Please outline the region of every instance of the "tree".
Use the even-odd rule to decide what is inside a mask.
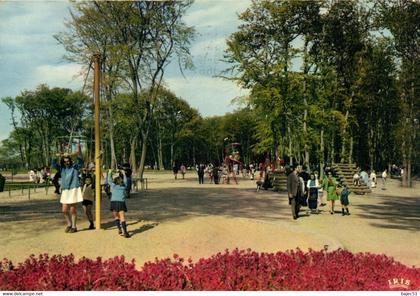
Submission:
[[[323,17],[323,33],[322,44],[324,55],[323,59],[327,61],[329,65],[333,67],[337,74],[338,84],[337,94],[335,99],[336,109],[340,110],[344,115],[344,123],[341,130],[341,149],[340,156],[341,162],[347,161],[352,162],[352,145],[352,135],[350,134],[349,125],[350,109],[352,105],[354,97],[354,93],[352,87],[355,77],[357,61],[356,60],[357,55],[363,48],[363,40],[367,33],[366,26],[364,26],[361,18],[366,15],[360,5],[355,1],[334,1],[328,11]],[[347,148],[348,144],[351,147]]]
[[[394,51],[388,39],[381,38],[372,40],[366,44],[365,48],[361,54],[357,64],[358,72],[354,87],[355,91],[353,111],[355,115],[355,128],[359,131],[355,138],[358,163],[369,163],[372,169],[376,168],[382,170],[387,167],[389,163],[397,161],[395,145],[397,141],[395,133],[401,113],[400,102],[398,97],[397,76],[397,71],[394,56]]]
[[[179,98],[169,90],[161,88],[157,96],[157,100],[155,112],[155,119],[157,128],[159,153],[159,159],[162,159],[162,165],[163,163],[163,156],[161,153],[163,150],[163,143],[167,143],[170,148],[170,160],[169,167],[176,165],[175,150],[177,144],[187,138],[191,136],[191,126],[189,125],[195,118],[200,117],[197,110],[191,108],[185,100]]]
[[[400,100],[402,112],[405,116],[400,121],[401,125],[400,127],[399,138],[402,144],[401,149],[405,173],[402,182],[403,186],[412,186],[411,179],[412,164],[417,159],[419,143],[419,121],[420,109],[418,97],[419,97],[420,49],[420,25],[418,21],[420,18],[420,3],[415,1],[401,0],[394,0],[390,1],[379,1],[377,8],[377,21],[380,28],[387,29],[391,32],[393,41],[397,54],[400,71]]]
[[[18,110],[20,117],[20,127],[16,119],[14,119],[15,128],[11,135],[17,145],[21,147],[25,158],[27,167],[32,165],[31,159],[35,152],[40,160],[39,165],[45,165],[50,163],[51,151],[54,141],[57,137],[66,135],[70,138],[82,132],[82,127],[83,121],[88,112],[88,98],[79,92],[74,92],[69,89],[57,88],[50,89],[47,85],[40,85],[33,91],[23,91],[20,95],[15,98],[8,98],[5,100],[11,110]]]
[[[251,89],[250,102],[257,112],[265,115],[260,118],[262,130],[270,129],[270,133],[264,133],[261,138],[271,148],[265,147],[272,151],[273,157],[277,157],[287,150],[291,164],[293,160],[293,137],[295,125],[304,126],[305,133],[307,133],[306,124],[308,107],[306,89],[307,76],[311,67],[308,52],[315,43],[314,35],[320,31],[319,3],[312,1],[253,1],[252,6],[238,17],[244,22],[234,34],[227,40],[226,60],[233,65],[227,72],[234,75],[233,80],[239,81],[242,86]],[[291,70],[292,62],[297,57],[298,51],[304,51],[304,75]],[[299,50],[296,46],[300,38],[304,38],[305,50]],[[302,112],[302,118],[296,119],[294,111]],[[304,92],[300,90],[302,80],[304,85]],[[309,156],[306,152],[305,160],[309,163]],[[301,102],[307,109],[301,110]],[[301,141],[297,142],[299,150]],[[284,148],[288,141],[288,149]],[[308,147],[304,144],[305,151]],[[277,150],[280,144],[280,152]]]
[[[181,69],[192,66],[188,46],[194,33],[193,29],[185,25],[182,18],[187,8],[191,5],[192,1],[176,2],[161,2],[138,1],[134,2],[93,2],[76,4],[74,9],[78,12],[72,14],[72,22],[69,23],[70,31],[67,35],[73,37],[67,47],[70,51],[75,47],[71,44],[83,44],[79,49],[74,51],[76,55],[84,56],[84,51],[93,54],[93,50],[101,52],[107,57],[105,69],[115,66],[115,72],[111,71],[124,85],[107,84],[115,91],[115,87],[130,89],[135,104],[140,105],[140,93],[147,89],[148,93],[142,113],[137,113],[137,122],[133,127],[137,132],[132,134],[130,141],[130,161],[135,173],[138,169],[141,178],[143,173],[148,143],[149,130],[153,120],[153,113],[157,96],[167,64],[176,56]],[[139,166],[136,160],[136,148],[139,141],[141,142],[141,156]],[[113,75],[110,82],[116,82]],[[73,31],[81,33],[71,35]],[[66,41],[63,37],[61,40]]]

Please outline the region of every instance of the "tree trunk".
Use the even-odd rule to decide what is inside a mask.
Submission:
[[[45,134],[45,158],[44,165],[49,165],[50,155],[50,150],[49,143],[51,143],[51,141],[49,139],[48,127],[46,127]]]
[[[150,139],[149,143],[150,145],[150,149],[152,153],[153,159],[153,170],[156,170],[157,168],[158,162],[157,157],[156,150],[151,139]]]
[[[170,153],[171,165],[172,167],[175,166],[175,162],[173,157],[174,155],[174,143],[171,143],[170,148]]]
[[[112,110],[111,106],[108,107],[109,123],[108,121],[109,127],[109,133],[110,143],[111,161],[111,165],[110,163],[111,168],[116,169],[117,163],[115,150],[115,146],[113,134],[113,117]]]
[[[348,163],[351,164],[353,161],[353,148],[354,144],[353,140],[353,136],[351,136],[350,139],[349,155],[348,159]]]
[[[406,180],[407,184],[407,187],[412,187],[411,169],[411,161],[410,157],[407,161],[406,175],[407,177],[406,176],[407,182]]]
[[[164,167],[163,156],[163,152],[162,141],[159,135],[158,152],[158,158],[159,166],[159,170],[163,170],[165,169]]]
[[[134,175],[138,174],[137,173],[136,155],[137,137],[138,136],[135,136],[131,139],[130,144],[130,151],[129,162],[132,169]]]
[[[277,157],[278,155],[277,151],[278,143],[278,139],[276,130],[274,130],[273,133],[273,148],[272,146],[273,151],[272,155],[273,155],[274,160],[273,162],[275,170],[277,167]]]
[[[347,130],[348,127],[347,126],[349,114],[349,112],[347,109],[345,116],[345,120],[343,129],[342,134],[342,142],[341,153],[341,157],[340,162],[343,163],[345,162],[346,150],[346,145],[348,133]]]
[[[124,163],[128,162],[126,160],[126,149],[127,148],[123,147],[122,155],[122,159],[123,163]]]
[[[139,173],[138,173],[140,178],[142,179],[143,177],[145,163],[146,159],[147,147],[147,140],[148,134],[147,132],[144,136],[143,134],[142,149],[140,162],[139,169]]]
[[[295,150],[293,151],[297,151],[295,153],[295,159],[297,160],[297,164],[301,164],[302,163],[301,154],[300,144],[298,140],[296,140],[295,143],[296,147],[295,145]]]
[[[402,185],[403,187],[407,187],[407,163],[408,165],[406,150],[406,143],[405,139],[402,143],[403,162],[403,168],[404,170],[401,181],[402,181]]]
[[[304,137],[303,141],[304,145],[304,166],[305,164],[309,170],[309,154],[308,141],[307,124],[308,112],[307,91],[307,75],[309,71],[308,62],[308,56],[307,49],[308,41],[305,37],[304,50],[304,58],[303,73],[304,77],[303,84],[303,90],[304,108],[303,129]]]
[[[324,173],[323,170],[325,164],[324,159],[324,129],[322,126],[321,130],[320,141],[320,177],[322,178]]]
[[[196,161],[195,150],[195,146],[193,141],[192,144],[192,151],[193,165],[194,166],[196,165]]]
[[[288,153],[289,159],[289,163],[291,167],[293,165],[292,150],[292,139],[291,135],[290,126],[287,127],[288,131],[289,145],[289,149]]]

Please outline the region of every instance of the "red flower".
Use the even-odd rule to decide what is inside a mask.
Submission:
[[[0,290],[381,290],[406,289],[411,290],[420,288],[420,269],[403,265],[386,256],[367,253],[353,253],[343,250],[328,252],[324,250],[304,252],[298,249],[285,252],[271,253],[257,253],[250,250],[245,251],[236,249],[231,252],[219,253],[209,258],[203,258],[194,263],[189,259],[185,265],[184,260],[175,254],[172,260],[168,258],[145,263],[141,270],[136,270],[134,260],[126,262],[124,257],[116,257],[104,261],[99,257],[94,260],[83,257],[77,263],[72,254],[67,256],[42,254],[37,258],[33,255],[15,267],[10,260],[4,259],[0,264]],[[393,286],[395,280],[399,285]]]

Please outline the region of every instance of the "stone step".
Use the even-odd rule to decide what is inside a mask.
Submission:
[[[352,163],[335,163],[331,166],[349,166],[356,167],[356,164]]]

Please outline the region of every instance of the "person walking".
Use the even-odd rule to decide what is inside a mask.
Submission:
[[[79,171],[83,165],[83,161],[80,155],[80,151],[77,154],[77,163],[73,164],[71,156],[68,154],[61,155],[56,153],[57,159],[60,159],[60,164],[57,163],[56,159],[53,159],[53,167],[57,169],[60,173],[61,179],[61,195],[60,202],[62,205],[62,211],[66,220],[68,226],[64,229],[66,233],[73,233],[77,232],[76,222],[77,218],[77,203],[82,202],[83,198],[79,177]]]
[[[318,192],[319,186],[318,181],[315,176],[315,174],[311,173],[310,176],[310,178],[307,183],[308,193],[308,206],[311,212],[315,212],[313,211],[320,212],[317,210],[318,204]]]
[[[84,177],[83,184],[83,190],[82,188],[83,199],[82,204],[84,212],[89,221],[90,225],[89,224],[89,229],[95,229],[93,219],[92,209],[95,196],[94,191],[95,186],[91,175],[87,175]]]
[[[328,173],[327,186],[327,201],[330,201],[330,214],[334,214],[334,209],[335,201],[339,199],[336,192],[337,188],[337,183],[331,172]]]
[[[293,167],[293,171],[289,174],[287,181],[287,188],[289,201],[289,205],[291,205],[291,209],[293,218],[294,220],[298,219],[299,215],[299,207],[300,209],[298,198],[298,194],[300,183],[299,185],[298,168],[295,164]]]
[[[387,171],[387,170],[386,168],[382,173],[382,190],[385,190],[386,188]]]
[[[213,164],[211,163],[209,163],[205,169],[205,172],[207,172],[208,176],[209,183],[212,183],[213,181]]]
[[[376,188],[377,181],[376,178],[376,174],[374,170],[372,170],[372,172],[370,174],[369,178],[370,180],[371,188]]]
[[[320,202],[320,206],[322,207],[326,206],[327,193],[327,189],[328,179],[326,175],[324,175],[321,179],[321,185],[322,183],[321,189],[322,187],[322,193]]]
[[[308,191],[307,182],[309,181],[310,177],[309,173],[307,171],[307,167],[304,165],[301,169],[299,175],[303,180],[304,188],[304,195],[305,197],[308,196]]]
[[[197,171],[199,180],[199,184],[204,184],[204,174],[205,168],[204,164],[200,164],[198,167]]]
[[[52,184],[53,184],[55,189],[54,193],[58,195],[60,194],[60,186],[59,179],[61,178],[60,173],[60,171],[57,171],[54,176],[52,180]]]
[[[127,181],[126,186],[126,197],[130,199],[132,187],[133,182],[132,177],[132,171],[131,167],[129,163],[125,163],[124,165],[123,163],[122,169],[124,170]]]
[[[183,163],[180,168],[182,176],[182,179],[186,178],[185,177],[186,171],[186,167]]]
[[[355,172],[355,174],[353,176],[353,182],[354,186],[360,186],[360,177],[358,173],[359,172]]]
[[[340,200],[342,207],[342,216],[347,215],[345,214],[350,215],[349,208],[348,209],[349,202],[349,198],[348,198],[350,193],[351,193],[346,184],[345,186],[344,184],[344,188],[341,190],[340,195]]]
[[[219,184],[219,172],[220,168],[219,165],[215,165],[213,168],[213,176],[214,184]]]
[[[175,179],[176,180],[177,180],[178,168],[175,164],[173,167],[173,172]]]

